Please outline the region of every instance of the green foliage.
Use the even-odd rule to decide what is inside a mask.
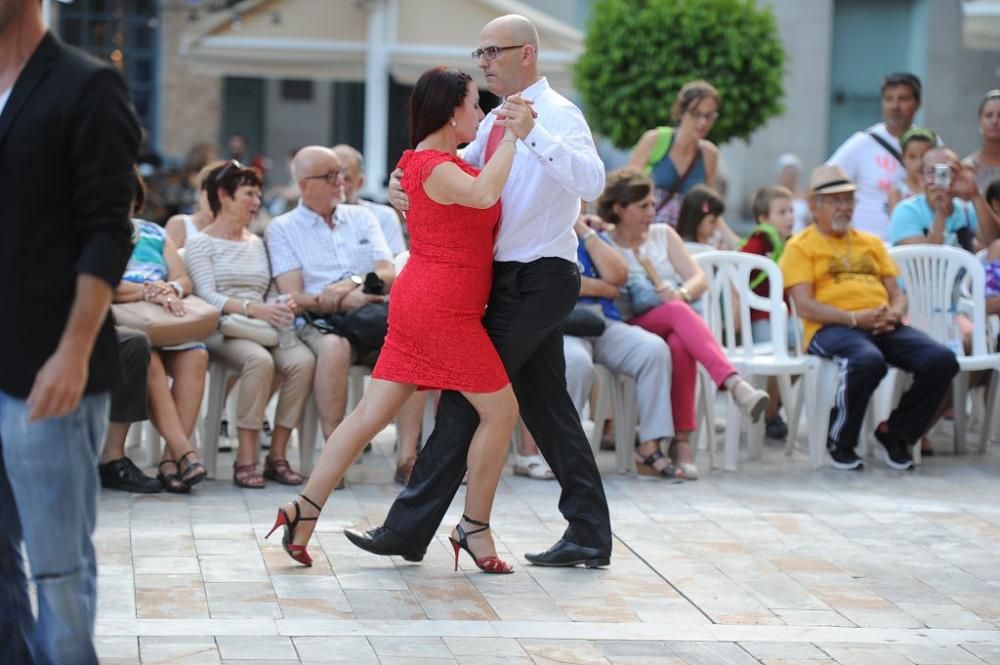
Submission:
[[[622,149],[634,145],[645,130],[671,123],[670,109],[682,84],[695,79],[705,79],[718,89],[722,98],[721,113],[708,138],[719,144],[734,138],[746,138],[773,117],[783,113],[783,76],[786,57],[771,8],[758,8],[753,0],[597,0],[592,4],[585,42],[585,51],[575,66],[575,85],[580,92],[592,127]]]

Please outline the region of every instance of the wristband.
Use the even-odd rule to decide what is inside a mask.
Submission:
[[[250,305],[250,300],[244,300],[242,303],[242,309],[245,316],[250,317],[249,307]]]
[[[581,241],[582,239],[585,243],[589,238],[597,236],[597,232],[593,229],[590,229],[581,236]]]

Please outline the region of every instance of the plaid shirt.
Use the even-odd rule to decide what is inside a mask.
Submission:
[[[302,270],[304,293],[317,294],[325,287],[353,274],[363,275],[374,270],[376,261],[393,261],[393,257],[377,220],[372,213],[360,206],[344,204],[338,205],[334,212],[332,229],[327,226],[323,218],[300,202],[295,209],[272,220],[265,234],[271,262],[272,275],[276,277],[284,273],[295,270]]]

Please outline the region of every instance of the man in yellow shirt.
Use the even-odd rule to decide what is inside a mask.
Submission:
[[[887,370],[887,363],[913,374],[913,383],[887,421],[880,424],[874,434],[884,448],[887,465],[897,469],[912,469],[911,448],[928,428],[959,368],[953,353],[924,334],[901,323],[907,301],[897,282],[898,271],[880,237],[851,228],[856,188],[839,166],[823,165],[812,172],[808,196],[810,209],[816,223],[789,240],[780,260],[785,286],[806,326],[804,342],[809,353],[837,361],[841,368],[841,380],[830,422],[827,446],[835,469],[860,469],[864,465],[854,451],[870,397]]]

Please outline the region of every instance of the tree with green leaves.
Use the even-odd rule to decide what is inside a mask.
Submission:
[[[772,9],[758,7],[754,0],[596,0],[592,6],[585,41],[585,51],[575,66],[575,85],[581,94],[591,126],[621,148],[632,147],[646,129],[671,123],[670,109],[682,84],[695,79],[705,79],[718,89],[722,98],[721,112],[708,138],[719,145],[733,138],[746,138],[770,119],[783,113],[783,77],[786,58]]]

